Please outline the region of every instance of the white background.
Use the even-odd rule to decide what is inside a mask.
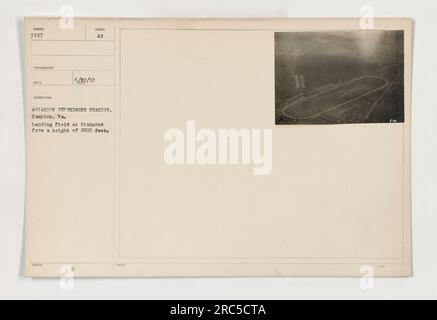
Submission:
[[[27,298],[32,299],[55,298],[59,299],[74,298],[179,299],[252,299],[361,298],[365,299],[382,298],[437,298],[437,125],[436,80],[437,64],[437,0],[406,1],[378,0],[289,0],[184,0],[129,0],[125,1],[55,0],[38,1],[26,0],[0,1],[0,194],[0,298]],[[412,17],[415,21],[415,41],[413,91],[413,218],[414,248],[414,277],[403,279],[376,279],[374,291],[360,290],[360,279],[266,278],[262,279],[87,279],[75,280],[75,290],[60,290],[59,280],[27,279],[22,276],[23,259],[24,181],[23,54],[22,20],[24,16],[58,16],[60,7],[67,4],[73,6],[76,16],[95,17],[324,17],[358,17],[362,6],[371,4],[377,17]]]

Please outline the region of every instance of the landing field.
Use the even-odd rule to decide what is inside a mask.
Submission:
[[[350,32],[330,32],[276,33],[275,40],[276,120],[276,124],[324,124],[404,122],[403,55],[403,33],[396,31],[352,31]]]

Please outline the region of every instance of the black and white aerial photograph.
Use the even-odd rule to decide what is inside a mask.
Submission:
[[[277,125],[371,123],[395,123],[404,122],[404,31],[389,31],[362,30],[358,31],[298,32],[275,32],[275,117]]]

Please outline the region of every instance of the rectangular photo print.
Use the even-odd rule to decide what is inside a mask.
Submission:
[[[275,32],[275,119],[277,125],[300,125],[370,123],[404,123],[404,31],[359,30],[361,31],[299,32]]]

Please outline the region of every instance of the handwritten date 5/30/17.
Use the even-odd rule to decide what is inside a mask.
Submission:
[[[75,77],[74,79],[74,83],[78,85],[94,84],[96,79],[94,78],[96,77]]]

